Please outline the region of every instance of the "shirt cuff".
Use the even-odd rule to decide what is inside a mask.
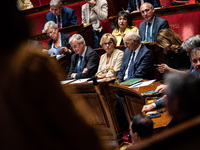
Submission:
[[[152,103],[153,107],[156,108],[156,104],[154,103]]]
[[[73,75],[73,79],[75,79],[77,74],[75,72]]]

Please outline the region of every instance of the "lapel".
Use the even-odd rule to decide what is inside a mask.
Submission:
[[[75,56],[75,66],[77,67],[74,68],[74,72],[77,72],[77,68],[79,57],[79,55],[77,53]]]
[[[89,4],[87,2],[86,7],[86,16],[87,14],[86,20],[87,18],[86,23],[89,24],[90,12],[89,8]]]
[[[126,66],[124,70],[124,72],[125,72],[128,66],[129,62],[132,52],[132,50],[129,50],[127,47],[127,59],[125,60],[125,64]]]
[[[157,37],[157,33],[156,33],[158,21],[156,16],[155,16],[153,25],[152,30],[152,41],[156,41],[154,40],[155,38],[156,35]]]
[[[84,69],[87,64],[87,56],[88,48],[87,46],[86,50],[83,60],[81,68],[81,71]]]
[[[143,44],[142,44],[139,50],[135,60],[134,63],[134,69],[136,65],[136,63],[137,65],[140,60],[142,56],[143,52]]]

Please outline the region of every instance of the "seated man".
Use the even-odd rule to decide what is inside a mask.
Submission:
[[[152,79],[153,77],[153,58],[152,53],[145,45],[141,44],[139,35],[132,31],[130,31],[125,35],[124,40],[125,46],[126,48],[124,52],[124,55],[118,76],[119,82],[122,82],[128,80],[132,78],[137,78]]]
[[[79,34],[74,34],[74,35],[70,37],[69,42],[71,46],[75,53],[72,55],[71,60],[71,64],[69,74],[69,78],[75,79],[88,78],[94,76],[97,71],[100,59],[98,54],[92,48],[88,46],[86,46],[84,38]]]
[[[121,148],[120,146],[120,150],[123,150],[130,146],[134,144],[136,144],[149,137],[152,136],[153,132],[153,122],[148,116],[139,114],[137,115],[135,115],[132,119],[129,126],[130,136],[132,140],[132,143],[124,143],[124,144]]]
[[[146,20],[141,23],[140,22],[139,29],[139,33],[142,42],[155,42],[156,40],[157,35],[160,30],[165,28],[169,28],[169,24],[168,23],[165,19],[154,16],[154,12],[155,10],[152,4],[148,3],[143,3],[140,8],[140,10],[142,17]]]
[[[154,7],[154,8],[158,7],[162,7],[160,5],[160,1],[158,0],[129,0],[128,3],[127,12],[131,12],[130,13],[134,11],[139,11],[141,4],[143,4],[145,2],[151,3]]]
[[[51,12],[47,13],[46,18],[48,23],[48,21],[53,21],[57,24],[58,28],[61,28],[74,25],[78,24],[77,17],[74,10],[70,8],[66,7],[63,7],[62,5],[62,1],[60,0],[51,0],[50,3],[50,8]],[[42,29],[42,33],[45,33],[45,30]]]

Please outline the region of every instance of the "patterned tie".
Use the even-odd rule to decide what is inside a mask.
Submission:
[[[59,29],[61,28],[61,22],[60,15],[58,16],[58,20],[57,24]]]
[[[151,42],[150,39],[150,33],[151,23],[148,23],[147,32],[147,42]]]
[[[133,68],[134,64],[133,66],[134,62],[135,50],[132,55],[133,55],[131,61],[130,65],[129,66],[128,72],[128,76],[126,80],[129,80],[131,77],[133,70]]]
[[[80,73],[81,68],[82,64],[82,61],[83,57],[81,56],[79,56],[80,63],[78,64],[77,69],[77,73]]]

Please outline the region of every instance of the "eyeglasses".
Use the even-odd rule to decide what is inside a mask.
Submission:
[[[108,46],[106,45],[110,46],[112,43],[113,42],[109,42],[107,43],[103,43],[104,46]]]
[[[141,11],[141,14],[144,14],[146,12],[147,14],[150,10],[151,9],[146,9],[143,11]]]

